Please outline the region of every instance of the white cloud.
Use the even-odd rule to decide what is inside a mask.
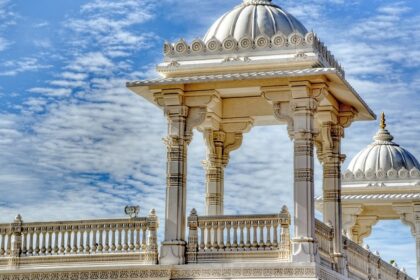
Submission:
[[[11,60],[3,61],[0,66],[0,76],[15,76],[18,74],[29,71],[37,71],[43,69],[47,69],[52,67],[52,65],[47,65],[40,63],[38,59],[33,57],[26,57],[18,60]]]
[[[34,87],[36,88],[31,88],[27,90],[30,92],[56,96],[65,96],[71,94],[72,90],[67,88],[50,88],[38,87]]]

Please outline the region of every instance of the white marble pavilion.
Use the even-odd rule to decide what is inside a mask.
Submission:
[[[362,235],[358,232],[362,218],[351,224],[345,223],[345,230],[351,229],[351,234],[343,235],[343,209],[341,195],[341,165],[345,157],[341,152],[341,143],[345,129],[354,122],[373,120],[377,117],[345,78],[345,72],[323,43],[294,17],[270,0],[245,0],[217,20],[202,39],[197,39],[189,43],[182,39],[174,43],[164,43],[164,60],[156,67],[161,78],[127,83],[128,88],[163,111],[168,121],[167,147],[166,198],[165,216],[160,219],[164,239],[158,241],[157,234],[159,220],[153,209],[148,216],[128,219],[27,223],[19,216],[10,224],[0,225],[0,279],[81,279],[323,279],[411,279],[406,273],[359,245]],[[224,215],[224,169],[228,166],[230,153],[240,148],[243,136],[255,126],[286,125],[294,150],[294,199],[287,207],[267,213],[232,216]],[[194,128],[203,133],[207,149],[206,170],[206,213],[200,214],[194,209],[186,209],[188,147],[192,139]],[[317,158],[321,162],[323,170],[323,194],[322,203],[324,223],[315,219],[314,176],[314,162]],[[290,229],[293,220],[292,234]]]

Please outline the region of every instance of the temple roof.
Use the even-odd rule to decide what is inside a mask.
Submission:
[[[261,36],[266,36],[271,37],[277,34],[282,34],[287,36],[293,33],[299,33],[304,35],[308,32],[304,26],[294,17],[278,6],[273,4],[271,0],[245,0],[242,4],[237,6],[232,10],[224,14],[217,20],[213,24],[208,31],[203,40],[206,43],[215,38],[221,42],[228,38],[233,38],[238,41],[245,37],[254,40]]]
[[[386,128],[385,116],[382,112],[380,127],[373,139],[374,141],[358,153],[351,161],[348,168],[344,174],[344,181],[353,182],[351,181],[390,180],[397,179],[402,180],[412,178],[420,178],[420,165],[417,159],[408,151],[393,141],[394,138]]]

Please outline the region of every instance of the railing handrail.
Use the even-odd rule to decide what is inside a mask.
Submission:
[[[250,215],[234,215],[212,216],[198,216],[198,220],[201,221],[215,222],[222,221],[242,221],[263,220],[269,220],[280,219],[289,220],[290,218],[291,217],[286,214],[282,213],[278,214],[272,214]]]
[[[81,220],[71,220],[57,221],[35,222],[22,222],[22,227],[33,227],[40,226],[44,227],[47,226],[70,225],[84,225],[88,224],[93,225],[100,225],[112,223],[119,223],[123,224],[128,222],[131,223],[136,223],[138,222],[143,223],[147,223],[147,217],[137,217],[135,218],[131,218],[109,219],[103,219]],[[11,223],[0,223],[0,228],[11,228]]]

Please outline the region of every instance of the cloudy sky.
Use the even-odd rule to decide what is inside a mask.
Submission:
[[[128,91],[124,86],[126,81],[155,77],[154,65],[162,59],[163,40],[175,41],[182,37],[188,40],[203,36],[207,28],[223,13],[238,4],[242,0],[117,0],[113,1],[101,0],[0,0],[0,222],[9,222],[20,212],[25,221],[121,217],[125,204],[140,204],[144,215],[153,206],[163,219],[165,180],[165,147],[161,140],[165,135],[165,120],[161,111]],[[419,132],[420,114],[420,2],[415,0],[352,0],[275,0],[283,7],[316,32],[344,66],[349,81],[376,112],[386,111],[389,127],[399,143],[420,158]],[[292,206],[292,178],[291,145],[284,127],[257,127],[246,135],[241,149],[234,152],[226,174],[226,213],[271,213],[280,211],[282,205]],[[396,221],[378,223],[367,242],[373,251],[378,250],[386,260],[395,259],[415,276],[415,243],[407,228]],[[189,153],[188,210],[194,207],[202,214],[204,203],[204,174],[200,161],[206,157],[201,135],[196,133]],[[343,148],[349,159],[369,143],[377,128],[376,122],[354,124],[346,133]],[[320,189],[318,165],[317,194]]]

